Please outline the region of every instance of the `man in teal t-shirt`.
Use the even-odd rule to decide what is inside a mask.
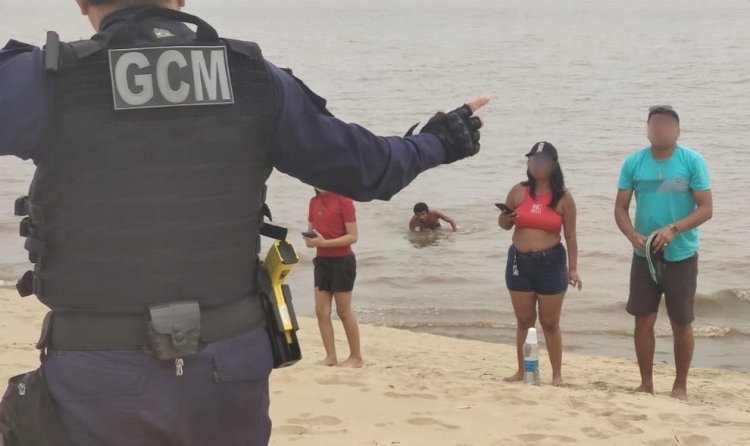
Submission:
[[[635,341],[642,382],[637,390],[653,394],[653,364],[655,348],[654,329],[662,294],[664,294],[675,340],[676,377],[672,392],[673,397],[687,399],[687,380],[694,348],[692,323],[694,319],[694,300],[697,286],[699,238],[699,226],[712,218],[711,182],[707,164],[701,155],[695,151],[677,144],[680,133],[679,116],[670,106],[659,106],[650,108],[648,118],[648,134],[651,146],[629,156],[622,167],[615,209],[615,217],[619,228],[632,244],[635,252],[632,260],[629,298],[626,311],[635,317]],[[647,237],[656,234],[651,247],[657,254],[663,254],[660,267],[661,275],[658,284],[651,276],[645,254]],[[634,227],[628,211],[634,193],[636,198],[636,218]]]

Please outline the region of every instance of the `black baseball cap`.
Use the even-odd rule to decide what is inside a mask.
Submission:
[[[535,144],[532,148],[530,152],[525,155],[527,157],[531,157],[540,154],[544,154],[556,161],[558,160],[558,152],[554,145],[546,141],[542,141]]]

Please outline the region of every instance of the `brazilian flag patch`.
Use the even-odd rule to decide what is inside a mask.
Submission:
[[[160,38],[174,37],[174,35],[171,31],[161,28],[154,28],[154,33],[156,37],[162,39]]]

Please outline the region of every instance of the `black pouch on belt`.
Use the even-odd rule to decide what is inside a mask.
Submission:
[[[197,352],[199,347],[201,331],[201,325],[200,308],[198,302],[179,302],[149,308],[150,319],[149,324],[149,337],[151,346],[157,358],[161,360],[171,360],[188,356]]]
[[[62,425],[59,419],[55,402],[49,392],[42,368],[31,372],[13,377],[9,381],[9,385],[0,404],[0,445],[9,446],[71,446],[67,438]]]

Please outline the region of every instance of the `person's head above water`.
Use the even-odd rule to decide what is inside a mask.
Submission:
[[[680,136],[680,121],[679,116],[675,110],[669,105],[663,105],[659,106],[650,107],[647,121],[648,129],[648,137],[653,148],[657,150],[670,150],[675,147]]]
[[[418,220],[425,222],[430,216],[430,210],[427,204],[423,202],[420,202],[415,204],[413,209],[414,213]]]
[[[545,183],[549,184],[553,197],[549,207],[555,208],[566,192],[563,173],[559,163],[559,156],[556,148],[553,144],[543,141],[535,144],[529,152],[525,155],[528,159],[528,165],[527,174],[528,180],[521,184],[530,187],[532,197],[536,196],[537,188],[540,183]]]
[[[88,16],[91,23],[95,30],[99,31],[102,21],[110,14],[118,10],[130,7],[139,6],[158,6],[171,9],[179,10],[185,6],[185,0],[76,0],[80,8],[82,14]]]

